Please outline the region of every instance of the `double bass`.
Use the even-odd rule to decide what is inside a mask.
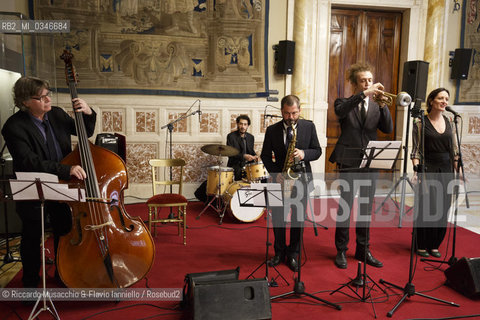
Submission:
[[[83,181],[76,181],[85,188],[86,202],[69,202],[72,214],[72,230],[64,236],[60,237],[57,253],[57,269],[60,277],[66,286],[72,288],[120,288],[129,287],[144,278],[151,268],[154,260],[155,249],[152,237],[141,219],[137,217],[133,218],[128,215],[123,204],[123,192],[128,186],[126,166],[122,159],[114,152],[93,144],[88,139],[82,112],[74,112],[78,144],[74,150],[62,160],[62,164],[75,165],[80,164],[85,171],[87,176]],[[67,81],[72,99],[77,98],[76,77],[72,62],[73,55],[65,50],[61,57],[65,63]]]

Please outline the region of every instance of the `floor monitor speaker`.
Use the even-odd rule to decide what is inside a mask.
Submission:
[[[266,279],[252,279],[250,280],[233,280],[219,281],[199,282],[195,285],[193,295],[193,319],[196,320],[236,319],[240,320],[257,319],[272,319],[269,289]]]
[[[445,275],[447,279],[446,284],[464,295],[471,298],[480,298],[480,258],[467,258],[463,257],[451,266],[444,271]]]

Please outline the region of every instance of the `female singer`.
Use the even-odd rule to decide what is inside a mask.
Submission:
[[[413,146],[411,157],[414,168],[414,181],[423,168],[425,174],[425,181],[420,181],[418,192],[418,210],[415,223],[417,233],[416,244],[417,255],[424,257],[442,257],[438,249],[445,236],[449,210],[451,205],[452,195],[447,186],[454,178],[454,170],[457,170],[458,159],[457,146],[455,138],[455,128],[452,123],[443,113],[449,101],[449,91],[444,88],[437,88],[428,95],[426,103],[428,115],[424,119],[424,131],[420,120],[415,119],[412,132],[413,138]],[[422,146],[422,133],[424,137],[424,142]],[[424,161],[422,169],[421,162],[422,157]]]

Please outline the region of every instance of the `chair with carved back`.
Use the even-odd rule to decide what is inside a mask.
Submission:
[[[183,242],[186,246],[186,212],[188,200],[182,195],[183,179],[183,175],[185,163],[184,159],[152,159],[148,161],[152,171],[152,180],[153,196],[147,200],[148,212],[148,221],[149,229],[152,234],[153,227],[153,235],[156,236],[156,223],[178,223],[178,234],[180,235],[183,226]],[[163,208],[169,208],[168,212],[161,212]],[[161,217],[160,213],[167,218]],[[170,171],[171,173],[172,179],[170,179]],[[175,192],[175,187],[178,190]]]

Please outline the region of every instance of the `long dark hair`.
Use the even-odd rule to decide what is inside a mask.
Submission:
[[[450,97],[450,95],[449,91],[445,88],[441,87],[443,88],[437,88],[430,92],[427,98],[426,103],[427,108],[427,112],[430,113],[432,108],[432,103],[433,101],[439,93],[445,91]]]

